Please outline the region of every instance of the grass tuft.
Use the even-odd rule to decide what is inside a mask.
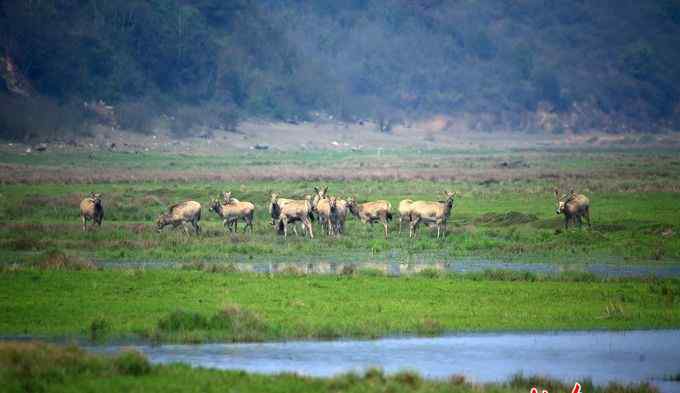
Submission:
[[[110,323],[106,319],[102,317],[98,317],[93,320],[89,325],[87,330],[89,337],[91,341],[96,341],[101,339],[105,337],[110,333],[111,329]]]
[[[148,359],[142,354],[135,350],[125,350],[116,357],[113,362],[114,365],[119,374],[124,375],[139,376],[149,374],[152,368]]]
[[[270,336],[268,325],[262,317],[253,311],[243,308],[238,305],[232,304],[226,306],[210,318],[199,313],[182,310],[177,310],[167,315],[159,320],[155,334],[157,340],[168,339],[178,339],[182,341],[200,342],[210,339],[216,338],[229,341],[262,341]]]
[[[198,313],[181,310],[177,310],[162,318],[158,322],[158,330],[165,332],[182,332],[194,330],[203,330],[208,328],[208,319],[204,316]]]

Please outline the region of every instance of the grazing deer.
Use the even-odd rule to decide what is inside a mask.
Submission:
[[[169,207],[167,212],[160,215],[156,222],[157,231],[159,234],[166,225],[171,225],[175,228],[182,225],[185,233],[189,235],[187,228],[184,224],[189,223],[192,225],[196,234],[200,234],[201,230],[199,223],[201,216],[201,204],[195,201],[186,201],[181,203],[176,204]]]

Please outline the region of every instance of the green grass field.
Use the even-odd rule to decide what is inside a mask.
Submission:
[[[506,280],[506,273],[443,277],[438,273],[395,279],[372,272],[328,277],[302,276],[294,269],[282,276],[234,274],[232,263],[265,262],[381,262],[428,263],[467,258],[496,259],[555,263],[613,261],[634,264],[651,260],[671,265],[680,262],[680,170],[680,159],[672,150],[537,150],[421,151],[407,149],[351,152],[227,152],[222,155],[93,152],[45,153],[28,156],[14,153],[0,155],[0,165],[9,170],[0,173],[0,334],[101,337],[144,337],[161,341],[248,340],[352,336],[374,337],[386,334],[433,334],[457,330],[674,328],[680,326],[677,312],[678,281],[635,280],[607,281],[569,278],[545,279],[519,275],[517,281]],[[367,226],[350,217],[343,237],[327,237],[316,224],[316,239],[293,236],[285,240],[272,229],[267,211],[270,192],[301,198],[319,185],[327,185],[331,195],[354,196],[359,200],[388,199],[395,210],[401,198],[439,200],[444,189],[459,192],[446,239],[437,240],[431,230],[422,226],[416,240],[397,232],[396,220],[391,223],[389,239],[384,240],[380,225]],[[207,211],[207,202],[226,190],[257,205],[254,233],[226,234],[217,216]],[[201,235],[187,237],[179,230],[156,233],[152,222],[170,204],[191,198],[204,204]],[[592,204],[593,229],[562,229],[563,219],[555,214],[553,189],[556,185],[565,191],[572,188],[589,196]],[[78,217],[80,200],[91,191],[102,192],[105,211],[104,227],[82,233]],[[188,269],[147,270],[135,269],[93,270],[93,262],[147,262],[150,266],[176,262]]]
[[[680,161],[673,151],[658,150],[520,151],[445,151],[392,150],[352,152],[230,152],[220,156],[144,154],[100,152],[47,153],[29,156],[13,153],[3,154],[0,163],[9,169],[0,175],[0,261],[5,264],[31,262],[45,258],[47,252],[57,250],[84,260],[214,262],[350,260],[423,261],[423,255],[435,255],[439,258],[481,257],[506,259],[540,257],[555,261],[566,260],[591,261],[606,258],[635,261],[656,260],[671,262],[680,261],[680,206],[676,201],[680,186]],[[444,189],[453,190],[460,194],[450,219],[448,238],[439,241],[423,226],[418,238],[410,241],[406,233],[398,234],[396,220],[391,223],[389,240],[382,239],[380,225],[368,227],[349,217],[346,236],[327,238],[316,225],[317,238],[312,241],[299,237],[284,241],[270,226],[267,210],[270,192],[275,191],[286,197],[301,198],[319,185],[327,185],[332,195],[356,197],[360,201],[386,199],[391,202],[395,216],[400,199],[439,200]],[[226,190],[256,205],[255,234],[226,234],[217,216],[207,210],[208,201]],[[160,235],[153,230],[154,219],[171,204],[190,198],[202,202],[204,235],[188,239],[179,231],[168,229]],[[563,219],[554,213],[554,186],[584,193],[591,199],[594,229],[562,231]],[[78,202],[91,191],[102,192],[106,218],[102,229],[80,232]]]
[[[0,332],[4,335],[29,335],[41,337],[144,338],[160,341],[255,341],[300,338],[376,337],[394,334],[434,335],[449,331],[672,328],[680,326],[680,280],[633,279],[604,281],[591,276],[577,275],[549,278],[518,274],[479,274],[467,276],[426,273],[409,277],[393,278],[369,272],[341,276],[261,275],[168,269],[146,270],[65,271],[31,269],[0,273]]]

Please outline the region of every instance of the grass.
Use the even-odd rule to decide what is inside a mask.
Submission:
[[[447,381],[429,381],[412,372],[404,371],[389,376],[379,369],[370,369],[362,374],[350,373],[330,378],[311,378],[288,373],[275,375],[250,374],[239,371],[223,371],[195,368],[180,364],[166,365],[151,365],[145,357],[129,350],[111,357],[91,355],[75,347],[62,347],[36,342],[26,343],[0,342],[0,382],[5,392],[62,392],[85,391],[108,392],[164,392],[171,391],[194,392],[220,392],[227,388],[231,391],[248,392],[367,392],[445,392],[478,393],[493,392],[524,393],[536,386],[554,392],[571,392],[571,387],[561,381],[535,376],[528,377],[517,375],[507,382],[481,385],[468,382],[463,376],[453,376]],[[581,391],[596,393],[658,393],[657,389],[649,383],[622,385],[594,386],[586,380]]]
[[[533,185],[528,192],[511,191],[508,186],[498,186],[491,190],[477,188],[469,184],[389,181],[381,182],[360,181],[347,183],[327,182],[329,188],[343,195],[358,195],[365,200],[385,198],[396,207],[400,198],[433,199],[446,187],[462,193],[450,220],[448,238],[438,241],[427,228],[421,227],[418,239],[409,240],[406,233],[398,234],[396,222],[391,223],[391,235],[387,241],[381,237],[381,228],[363,225],[352,217],[348,218],[347,234],[339,238],[329,238],[316,227],[317,238],[312,241],[297,236],[285,241],[272,229],[267,216],[267,199],[270,191],[277,190],[286,195],[301,197],[312,190],[309,182],[276,182],[254,181],[247,184],[221,183],[181,183],[160,185],[155,183],[88,185],[6,185],[0,197],[0,262],[29,262],[47,252],[55,250],[86,260],[129,261],[216,261],[220,262],[334,260],[384,260],[408,262],[428,252],[445,258],[469,256],[499,258],[538,257],[594,259],[611,256],[641,260],[680,260],[680,207],[676,202],[676,194],[666,192],[589,194],[593,202],[593,229],[589,231],[562,231],[563,220],[555,214],[549,185]],[[187,239],[181,232],[168,229],[159,235],[154,231],[153,222],[157,215],[175,200],[195,199],[204,204],[225,189],[237,190],[238,197],[256,203],[255,234],[226,234],[217,216],[205,209],[202,220],[204,235]],[[91,188],[104,193],[105,218],[103,228],[82,233],[78,219],[78,202]]]
[[[38,155],[3,154],[0,161],[8,170],[1,171],[0,212],[0,263],[34,263],[54,251],[82,261],[269,262],[284,261],[379,261],[402,262],[444,260],[457,257],[516,258],[540,257],[555,260],[596,260],[609,257],[634,260],[680,261],[680,206],[676,203],[680,185],[680,161],[673,150],[644,150],[472,151],[400,149],[383,151],[378,155],[375,151],[263,152],[226,152],[220,155],[90,152],[50,152]],[[284,242],[271,228],[267,214],[269,195],[273,190],[289,197],[302,197],[319,184],[327,185],[332,194],[364,200],[387,199],[395,209],[402,198],[438,200],[443,189],[453,189],[461,195],[450,218],[448,238],[438,242],[426,227],[414,241],[396,233],[397,223],[391,223],[391,238],[383,240],[379,226],[368,227],[349,217],[346,235],[336,239],[327,237],[316,227],[317,240],[294,238]],[[217,217],[206,208],[209,200],[230,189],[238,199],[251,201],[256,204],[255,234],[226,234]],[[187,239],[179,232],[168,229],[158,236],[153,229],[153,221],[169,204],[191,198],[204,204],[203,236]],[[573,188],[590,196],[594,226],[591,231],[562,231],[563,219],[555,214],[552,187]],[[99,230],[80,232],[78,203],[92,189],[104,194],[105,225]],[[498,167],[501,162],[523,162],[516,168]]]
[[[435,275],[429,272],[409,277],[395,278],[373,273],[352,272],[338,276],[242,274],[188,270],[50,270],[26,269],[0,272],[0,335],[30,335],[40,337],[78,337],[94,339],[144,338],[162,342],[253,341],[301,338],[374,337],[405,334],[434,335],[449,331],[542,330],[577,329],[643,329],[676,328],[680,325],[680,280],[637,279],[601,280],[585,275],[550,277],[529,274],[488,272],[469,275]]]

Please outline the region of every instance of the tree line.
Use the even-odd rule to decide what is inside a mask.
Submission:
[[[87,115],[78,111],[82,102],[102,100],[117,107],[122,127],[140,131],[148,130],[151,120],[165,114],[176,119],[178,133],[187,132],[187,125],[232,128],[240,118],[305,119],[321,111],[347,121],[393,117],[414,118],[438,114],[482,114],[491,119],[485,126],[527,130],[527,116],[543,106],[555,113],[581,113],[583,119],[572,126],[578,129],[607,127],[616,132],[626,127],[651,131],[678,126],[680,117],[680,1],[494,0],[347,0],[260,0],[137,0],[118,2],[95,0],[5,0],[0,5],[0,54],[10,58],[36,91],[32,98],[16,96],[3,83],[0,89],[0,131],[4,137],[21,137],[44,125],[36,125],[36,107],[46,124],[63,124],[65,129],[87,120]],[[607,125],[592,119],[607,119]]]

